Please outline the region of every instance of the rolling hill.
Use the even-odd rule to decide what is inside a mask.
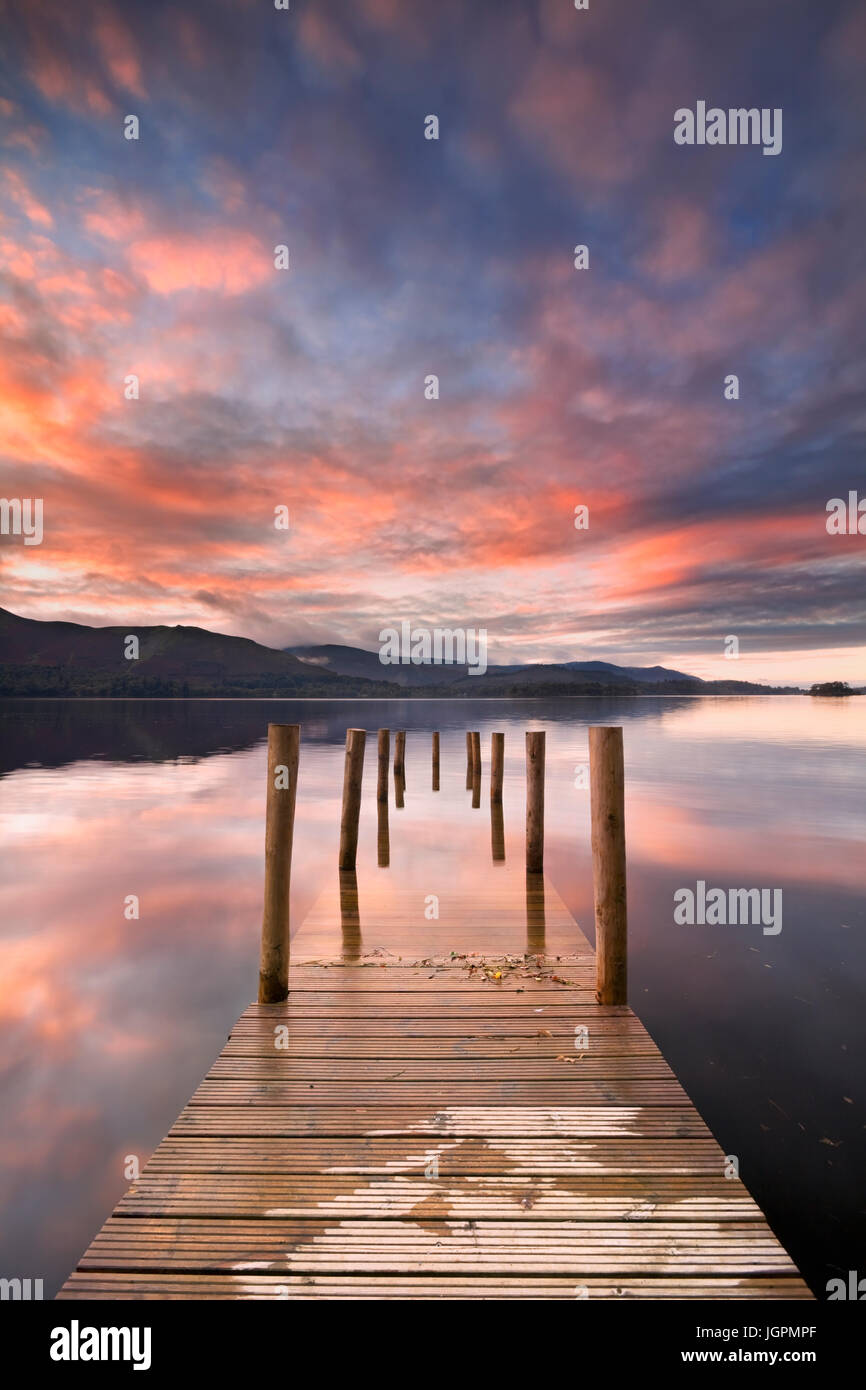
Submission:
[[[215,633],[196,627],[137,626],[133,624],[97,628],[75,623],[27,619],[0,608],[0,695],[247,695],[344,696],[394,693],[394,687],[381,679],[377,682],[361,682],[326,670],[314,669],[291,655],[244,638]],[[139,658],[128,660],[124,655],[130,633],[138,638]]]

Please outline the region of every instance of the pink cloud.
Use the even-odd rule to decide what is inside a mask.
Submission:
[[[6,188],[10,197],[17,207],[27,216],[30,221],[42,226],[49,227],[53,225],[54,220],[50,211],[33,193],[21,175],[12,169],[7,169],[4,176]]]
[[[249,234],[239,232],[155,236],[135,241],[130,248],[130,266],[143,276],[150,288],[161,295],[189,289],[220,292],[229,295],[241,294],[275,275],[273,249]]]
[[[716,262],[718,254],[716,224],[702,207],[683,198],[674,198],[656,207],[652,215],[653,233],[649,248],[641,260],[642,269],[664,286],[697,275]]]
[[[104,63],[116,85],[143,99],[146,95],[141,73],[140,61],[135,49],[130,33],[113,10],[105,8],[94,25],[94,36]]]
[[[77,70],[57,46],[56,34],[49,38],[34,30],[32,38],[29,71],[30,78],[46,100],[54,104],[62,104],[78,112],[85,112],[102,116],[110,114],[113,109],[110,99],[91,77]],[[46,18],[46,24],[50,27],[50,20]]]
[[[145,214],[141,208],[111,193],[95,189],[87,190],[86,197],[88,204],[87,209],[82,215],[82,222],[88,231],[106,240],[128,242],[143,232],[147,225]]]
[[[599,68],[573,59],[567,61],[554,52],[542,49],[534,59],[523,82],[512,99],[510,111],[515,125],[540,148],[549,161],[570,177],[608,186],[627,181],[633,174],[638,151],[628,143],[622,120],[606,122],[599,119],[599,113],[611,109],[613,95],[609,80]]]
[[[325,69],[336,74],[344,75],[358,70],[361,65],[360,55],[338,28],[321,11],[310,8],[304,11],[298,23],[298,34],[302,45],[308,54]]]

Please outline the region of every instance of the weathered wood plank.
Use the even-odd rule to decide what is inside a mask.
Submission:
[[[369,1019],[363,1017],[350,1019],[314,1018],[291,1021],[290,1034],[292,1039],[368,1039],[453,1038],[464,1040],[538,1037],[547,1032],[553,1037],[569,1037],[573,1045],[575,1027],[578,1022],[591,1028],[591,1036],[649,1036],[625,1015],[616,1019],[598,1018],[589,1003],[583,1007],[577,1004],[565,1017],[555,1018],[534,1013],[467,1019],[458,1012],[446,1019],[434,1017],[425,1019],[403,1018]],[[265,1039],[272,1045],[279,1020],[250,1022],[241,1019],[229,1035],[229,1043]]]
[[[149,1173],[134,1184],[115,1210],[118,1216],[169,1216],[273,1218],[333,1215],[339,1218],[405,1218],[409,1220],[508,1219],[526,1221],[568,1220],[715,1221],[763,1220],[759,1208],[740,1183],[718,1177],[670,1177],[556,1176],[429,1178],[421,1171],[412,1177],[349,1178],[332,1175],[298,1176],[160,1175]]]
[[[436,1157],[441,1178],[464,1174],[545,1177],[553,1175],[583,1173],[596,1177],[649,1174],[682,1175],[701,1174],[719,1177],[722,1161],[718,1145],[712,1138],[528,1138],[521,1136],[420,1139],[406,1133],[400,1138],[339,1137],[275,1138],[199,1137],[165,1138],[147,1163],[143,1176],[165,1173],[179,1176],[188,1173],[311,1175],[417,1173]]]
[[[447,1016],[449,1011],[458,1010],[471,1016],[474,1012],[491,1010],[525,1012],[543,1007],[570,1008],[573,1000],[583,994],[588,996],[586,1002],[594,1003],[592,972],[587,972],[582,981],[574,981],[566,988],[538,989],[533,993],[517,988],[501,988],[496,986],[455,988],[449,985],[438,990],[363,990],[352,988],[336,990],[307,991],[291,998],[285,1005],[262,1006],[260,1012],[275,1020],[301,1017],[314,1011],[334,1016],[349,1008],[374,1017],[378,1009],[389,1010],[397,1017],[420,1015]]]
[[[479,1059],[455,1056],[425,1059],[394,1057],[383,1059],[344,1057],[333,1058],[295,1057],[288,1053],[251,1057],[226,1056],[216,1061],[207,1076],[208,1081],[284,1083],[295,1081],[385,1081],[486,1082],[539,1080],[572,1081],[572,1075],[565,1075],[564,1068],[579,1068],[580,1079],[594,1078],[670,1080],[674,1074],[660,1056],[600,1056],[572,1051],[551,1057],[529,1058]]]
[[[508,1299],[531,1300],[565,1299],[575,1301],[575,1279],[563,1277],[413,1277],[314,1275],[299,1276],[148,1274],[140,1273],[77,1273],[73,1274],[58,1297],[65,1300],[98,1299],[300,1299],[403,1300]],[[589,1299],[756,1300],[804,1300],[813,1297],[799,1277],[743,1277],[627,1278],[614,1280],[589,1277],[581,1281]]]
[[[647,1037],[597,1034],[593,1029],[590,1045],[581,1053],[575,1048],[573,1030],[562,1030],[557,1038],[550,1030],[536,1030],[530,1036],[427,1039],[382,1039],[310,1036],[301,1038],[292,1029],[290,1054],[296,1063],[304,1059],[360,1059],[441,1060],[445,1063],[462,1059],[491,1061],[498,1059],[509,1061],[582,1056],[583,1062],[633,1058],[659,1058],[658,1050]],[[283,1054],[282,1045],[274,1033],[269,1031],[256,1040],[233,1036],[221,1053],[219,1069],[236,1060],[272,1059]]]
[[[221,1106],[255,1105],[259,1107],[297,1105],[313,1101],[318,1105],[424,1104],[442,1106],[467,1104],[486,1105],[529,1105],[536,1100],[541,1105],[604,1103],[622,1106],[688,1104],[679,1082],[617,1079],[582,1080],[571,1073],[568,1079],[552,1082],[543,1080],[483,1082],[390,1080],[367,1083],[349,1081],[243,1082],[226,1080],[202,1082],[191,1099],[190,1105]]]
[[[763,1222],[551,1221],[547,1222],[427,1220],[420,1215],[414,1221],[274,1220],[264,1221],[111,1217],[80,1262],[80,1270],[123,1269],[131,1264],[139,1270],[254,1272],[268,1267],[273,1272],[379,1272],[383,1273],[507,1271],[512,1274],[556,1273],[579,1277],[585,1274],[744,1275],[797,1273],[791,1261]]]
[[[614,1105],[538,1107],[514,1106],[446,1106],[438,1108],[427,1105],[322,1106],[318,1103],[302,1107],[187,1106],[174,1124],[172,1135],[298,1137],[306,1135],[327,1136],[378,1136],[419,1135],[480,1137],[537,1136],[663,1136],[700,1137],[709,1135],[709,1129],[685,1099],[679,1106],[645,1106],[623,1107]]]

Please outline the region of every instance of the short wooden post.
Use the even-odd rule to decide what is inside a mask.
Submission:
[[[466,735],[467,769],[466,778],[466,789],[470,789],[472,785],[473,775],[473,756],[472,733],[467,730]]]
[[[544,882],[543,874],[526,872],[526,908],[527,926],[526,953],[530,955],[539,955],[544,953],[546,948],[546,928]]]
[[[503,794],[504,752],[504,732],[492,732],[491,737],[491,766],[490,797],[491,803],[501,803]]]
[[[501,863],[505,861],[505,847],[504,816],[502,803],[491,801],[490,805],[491,819],[491,838],[492,858],[494,863]]]
[[[364,729],[348,729],[346,739],[342,809],[340,835],[339,866],[341,870],[355,868],[356,860],[366,733]]]
[[[545,731],[527,731],[526,737],[526,872],[539,873],[543,870],[544,837],[544,785],[545,763]]]
[[[622,727],[590,727],[589,734],[591,812],[591,834],[596,933],[596,975],[597,999],[600,1004],[621,1005],[627,1004],[627,918],[624,816],[624,768]]]
[[[395,805],[398,810],[404,808],[405,778],[401,772],[394,771]]]
[[[387,802],[390,748],[390,731],[386,729],[379,729],[377,751],[378,758],[377,781],[377,802]]]
[[[269,724],[268,731],[264,905],[262,930],[258,998],[259,1003],[277,1003],[287,999],[290,943],[290,890],[293,835],[299,756],[299,725]]]
[[[440,735],[438,731],[432,732],[432,791],[440,791]]]
[[[406,733],[404,730],[396,731],[395,740],[394,773],[399,773],[405,780],[405,751]]]
[[[389,813],[389,804],[387,798],[383,801],[377,801],[377,861],[378,867],[388,867],[390,862]]]
[[[355,961],[360,957],[362,945],[357,875],[353,868],[339,871],[341,924],[341,959]]]
[[[473,777],[480,779],[482,772],[482,762],[481,757],[480,734],[479,730],[472,733],[472,761]]]

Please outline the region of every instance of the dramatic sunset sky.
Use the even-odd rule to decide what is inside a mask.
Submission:
[[[379,630],[396,622],[487,628],[490,661],[589,658],[672,665],[709,677],[796,682],[837,677],[864,682],[864,537],[826,534],[827,499],[866,489],[863,455],[866,316],[866,7],[853,0],[597,0],[582,12],[569,0],[298,0],[279,12],[269,0],[4,0],[0,199],[0,448],[2,496],[44,498],[43,545],[3,537],[0,604],[21,615],[105,624],[196,624],[276,645],[330,640],[375,647]],[[783,150],[676,146],[675,109],[707,105],[783,108]],[[726,374],[740,375],[740,401],[722,398]],[[739,636],[740,663],[723,660],[726,635]],[[590,269],[573,269],[575,244],[589,244]],[[590,506],[589,531],[574,530],[574,506]],[[122,138],[127,114],[140,117],[140,140]],[[439,142],[423,139],[427,114],[440,118]],[[274,246],[289,246],[290,270],[274,269]],[[424,378],[439,375],[440,400],[425,400]],[[124,399],[124,378],[140,377],[140,400]],[[273,528],[278,504],[290,510],[290,531]]]

